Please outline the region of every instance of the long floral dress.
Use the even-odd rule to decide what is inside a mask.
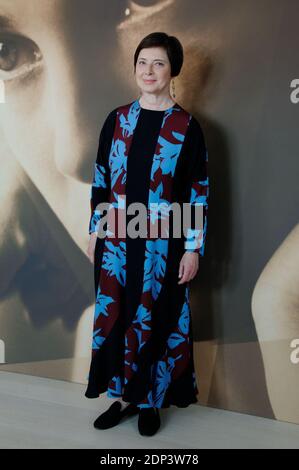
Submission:
[[[184,407],[197,401],[198,389],[194,370],[192,324],[190,304],[190,282],[178,284],[179,263],[185,251],[194,251],[203,257],[206,240],[209,184],[207,171],[208,155],[201,127],[197,119],[181,107],[178,103],[164,111],[150,110],[140,107],[139,99],[110,111],[105,121],[100,134],[98,151],[91,190],[91,212],[89,233],[98,232],[95,252],[94,275],[96,301],[95,305],[91,359],[86,397],[95,398],[105,391],[110,398],[120,397],[125,401],[144,407],[166,408],[172,405]],[[116,230],[108,216],[103,226],[104,218],[109,212],[99,210],[99,203],[105,203],[116,212],[124,214],[126,227],[134,222],[135,212],[129,213],[128,208],[133,203],[142,203],[146,209],[147,228],[164,219],[168,213],[169,227],[167,233],[134,237]],[[172,224],[173,214],[166,209],[175,202],[183,209],[183,204],[191,209],[190,225],[185,232],[174,236]],[[201,226],[196,225],[195,208],[201,208]],[[163,209],[158,212],[156,204],[162,204]],[[99,236],[101,222],[104,235]]]

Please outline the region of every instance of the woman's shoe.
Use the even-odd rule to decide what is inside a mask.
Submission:
[[[116,401],[103,413],[94,421],[94,427],[98,429],[106,429],[111,428],[115,426],[126,416],[130,416],[134,415],[138,413],[139,409],[136,405],[132,404],[131,403],[122,410],[121,409],[121,402]]]
[[[140,434],[146,436],[151,436],[155,434],[159,428],[160,426],[160,417],[158,409],[153,407],[148,407],[150,408],[140,408],[138,422],[138,429]]]

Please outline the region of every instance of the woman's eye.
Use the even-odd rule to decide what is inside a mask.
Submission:
[[[166,8],[170,8],[175,0],[127,0],[127,8],[124,8],[124,14],[126,18],[118,24],[116,29],[121,31],[122,30],[132,26],[132,24],[143,22],[147,20],[151,17],[155,15],[160,15],[162,11]]]
[[[157,62],[153,65],[162,65],[163,67],[164,63],[160,62]],[[140,63],[141,65],[145,63],[144,61],[139,61],[139,65]]]
[[[38,47],[29,39],[19,36],[11,34],[0,34],[0,80],[11,80],[28,74],[33,71],[36,67],[41,65],[42,55]]]

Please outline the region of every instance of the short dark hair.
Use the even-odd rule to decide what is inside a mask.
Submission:
[[[153,32],[148,35],[142,39],[137,48],[134,55],[134,72],[135,70],[137,61],[140,51],[145,48],[156,47],[161,47],[165,49],[169,60],[171,65],[171,77],[175,77],[179,75],[181,68],[183,64],[184,57],[182,44],[180,42],[175,36],[170,36],[163,32]]]

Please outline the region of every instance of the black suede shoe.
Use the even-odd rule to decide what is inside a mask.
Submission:
[[[138,420],[138,429],[140,434],[146,436],[151,436],[155,434],[159,428],[160,426],[160,417],[158,409],[153,407],[148,407],[150,408],[140,408]]]
[[[130,416],[134,415],[138,413],[139,409],[136,405],[132,404],[131,403],[122,410],[121,411],[122,406],[120,401],[116,401],[103,413],[96,419],[94,423],[94,427],[98,429],[106,429],[111,428],[115,426],[126,416]]]

